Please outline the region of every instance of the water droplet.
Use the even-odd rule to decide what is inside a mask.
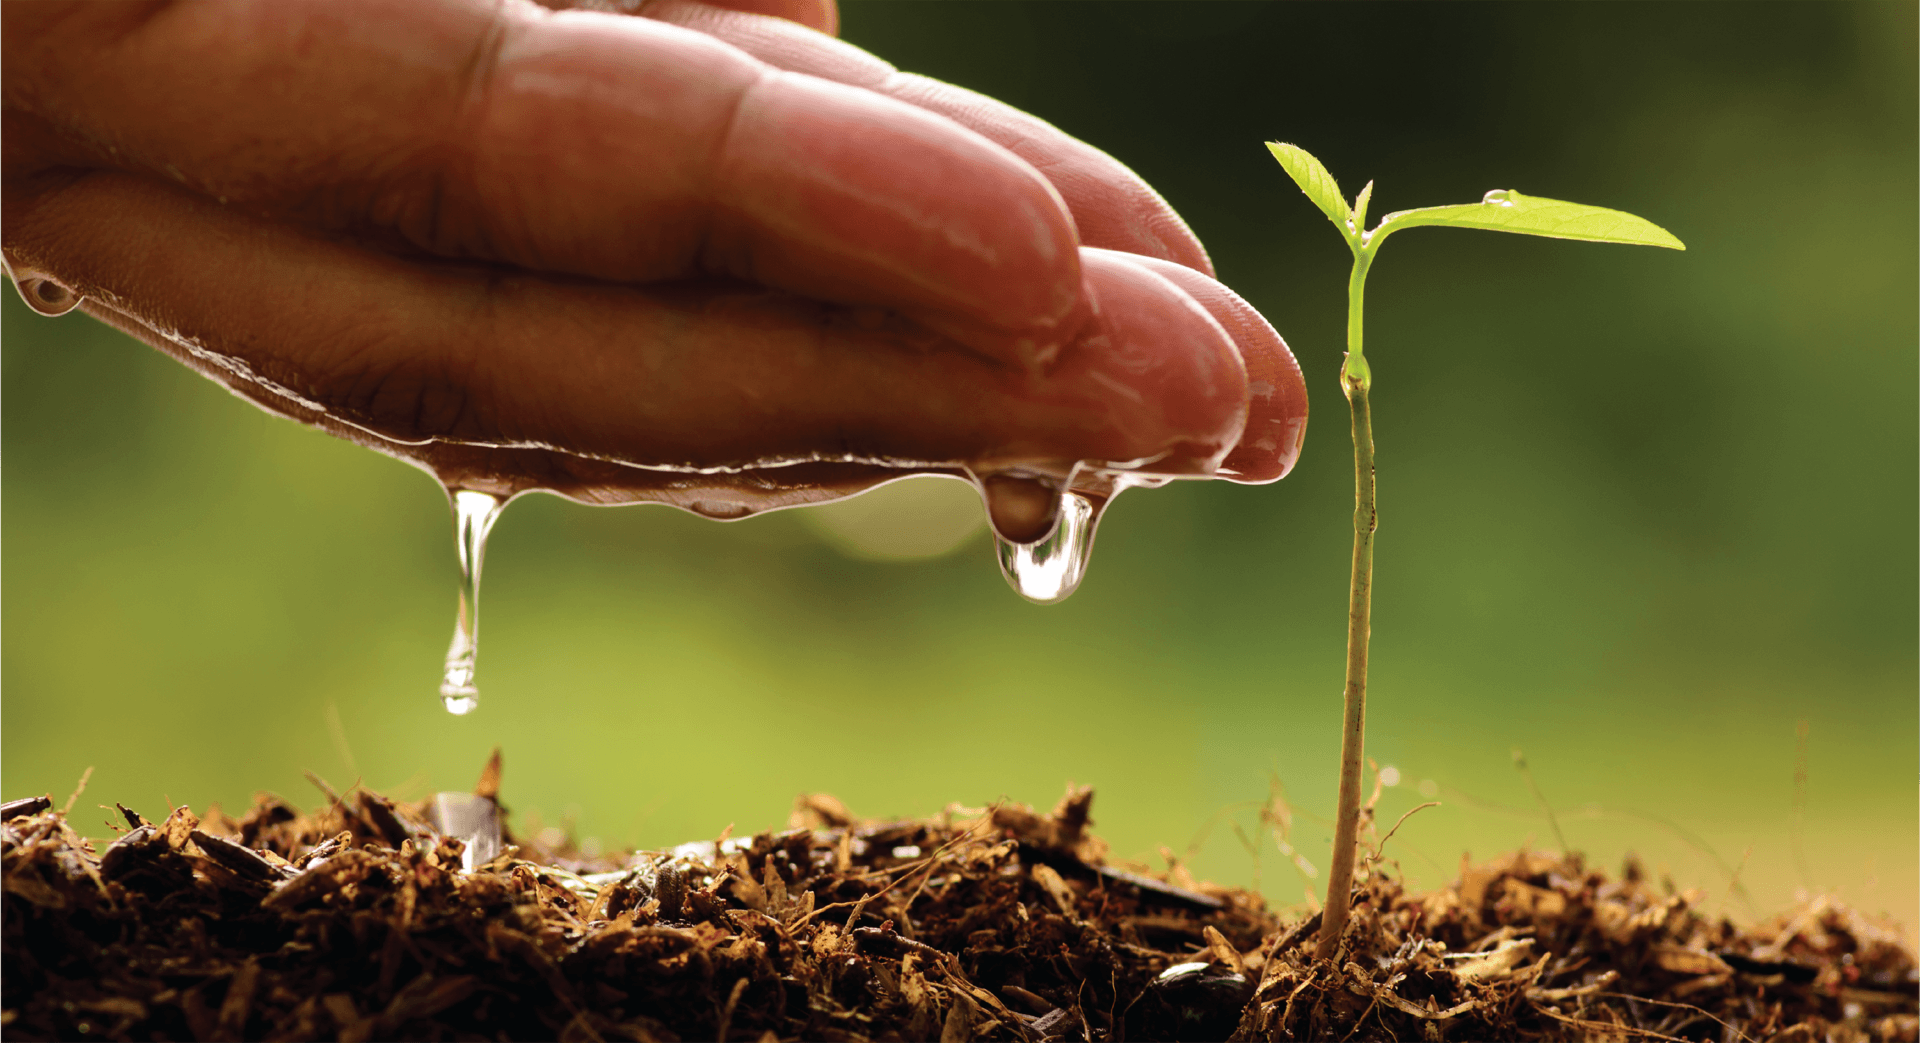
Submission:
[[[479,693],[474,683],[477,652],[477,599],[486,538],[506,501],[492,494],[468,489],[449,489],[453,505],[461,578],[455,631],[447,654],[440,692],[446,711],[456,715],[466,715],[478,707]]]
[[[1016,591],[1029,600],[1043,604],[1058,603],[1074,593],[1084,578],[1090,560],[1094,537],[1105,502],[1071,489],[1060,495],[1056,524],[1044,537],[1029,543],[1014,543],[995,533],[996,553],[1003,574]]]
[[[1509,207],[1513,205],[1509,190],[1494,189],[1487,192],[1482,199],[1483,204]]]
[[[722,500],[698,500],[690,505],[691,510],[705,517],[717,520],[734,520],[744,518],[754,512],[748,504]]]
[[[65,285],[49,277],[35,275],[22,277],[16,281],[16,287],[25,303],[34,311],[44,316],[55,317],[67,314],[79,306],[83,298]]]
[[[1054,528],[1058,515],[1060,485],[1058,481],[1007,473],[989,475],[979,483],[991,527],[997,536],[1015,543],[1029,543],[1039,540]]]

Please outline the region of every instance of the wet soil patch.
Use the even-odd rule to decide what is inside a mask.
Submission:
[[[1914,954],[1895,929],[1823,897],[1749,930],[1699,912],[1700,895],[1652,884],[1632,865],[1616,879],[1574,857],[1525,851],[1463,869],[1450,887],[1411,895],[1377,864],[1365,879],[1341,956],[1330,963],[1311,958],[1316,918],[1274,913],[1257,894],[1115,864],[1088,828],[1092,791],[1073,788],[1050,814],[1008,804],[909,821],[858,820],[829,796],[802,797],[786,831],[688,844],[672,851],[595,855],[514,835],[500,824],[497,760],[474,793],[408,804],[356,789],[310,811],[265,794],[240,818],[179,808],[155,822],[124,808],[125,832],[98,851],[46,797],[5,805],[3,1032],[8,1039],[1115,1040],[1188,1039],[1458,1039],[1914,1040],[1920,1031]]]

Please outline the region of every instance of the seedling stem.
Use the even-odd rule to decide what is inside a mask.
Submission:
[[[1370,182],[1355,207],[1354,220],[1345,228],[1354,259],[1349,283],[1348,344],[1341,375],[1343,392],[1349,404],[1354,455],[1356,505],[1353,520],[1353,544],[1350,583],[1341,767],[1337,798],[1336,831],[1329,869],[1329,890],[1318,945],[1318,956],[1331,960],[1349,918],[1351,882],[1356,859],[1364,756],[1365,704],[1369,654],[1374,535],[1377,529],[1376,475],[1369,395],[1372,373],[1364,355],[1363,334],[1364,283],[1375,249],[1358,230],[1364,221],[1364,206],[1373,186]]]

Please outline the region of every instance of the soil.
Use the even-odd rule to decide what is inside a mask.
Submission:
[[[1565,854],[1523,851],[1462,869],[1458,881],[1430,894],[1407,894],[1385,863],[1370,860],[1340,957],[1329,963],[1311,956],[1318,917],[1281,916],[1254,893],[1116,865],[1088,829],[1092,791],[1073,788],[1050,814],[1007,804],[909,821],[860,821],[829,796],[802,797],[786,831],[684,845],[674,851],[588,856],[566,844],[502,834],[497,857],[465,870],[493,841],[441,836],[447,809],[354,790],[311,812],[265,794],[240,818],[179,808],[155,823],[121,807],[128,829],[98,852],[45,797],[10,802],[4,809],[4,957],[0,1025],[8,1039],[1066,1040],[1243,1039],[1915,1040],[1920,1031],[1915,955],[1896,930],[1823,897],[1749,929],[1701,913],[1700,895],[1650,883],[1635,865],[1613,878]],[[464,807],[498,813],[498,758]]]

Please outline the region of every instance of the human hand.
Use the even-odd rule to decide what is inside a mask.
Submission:
[[[1136,462],[1155,472],[1272,480],[1292,466],[1306,407],[1297,366],[1264,321],[1212,279],[1200,245],[1159,197],[1113,160],[1039,122],[970,92],[895,72],[872,56],[791,22],[676,0],[647,6],[640,16],[460,0],[343,0],[333,3],[6,3],[4,253],[10,271],[45,308],[80,295],[86,308],[265,407],[424,466],[451,482],[502,493],[544,487],[593,503],[659,499],[721,516],[842,496],[910,469],[1063,476],[1075,461]],[[761,0],[830,29],[831,4]]]

